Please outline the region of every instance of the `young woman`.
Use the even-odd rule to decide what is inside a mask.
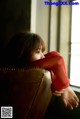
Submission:
[[[70,108],[73,108],[73,106],[77,106],[79,101],[77,97],[74,92],[70,89],[69,84],[69,80],[67,76],[66,71],[64,60],[60,53],[53,51],[46,54],[42,53],[45,51],[45,44],[41,37],[38,35],[33,33],[29,33],[29,32],[27,33],[19,33],[14,36],[10,41],[10,42],[7,47],[6,50],[7,59],[5,60],[8,61],[4,63],[6,63],[6,66],[15,67],[19,67],[32,68],[32,67],[36,68],[36,67],[45,69],[49,71],[50,71],[51,75],[52,85],[51,84],[52,90],[52,92],[57,95],[59,93],[63,93],[61,94],[63,98],[62,98],[66,106],[70,106]],[[69,105],[69,96],[73,96],[72,97],[70,100],[71,102],[72,100],[72,106],[70,103]],[[55,76],[55,80],[54,78]]]

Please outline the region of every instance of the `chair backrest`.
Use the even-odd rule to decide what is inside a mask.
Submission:
[[[52,95],[51,94],[50,86],[51,84],[50,76],[49,77],[46,75],[50,75],[48,71],[46,71],[42,69],[27,69],[29,70],[23,69],[1,68],[0,71],[0,106],[12,106],[13,108],[13,118],[16,119],[43,119],[44,115],[50,100]]]

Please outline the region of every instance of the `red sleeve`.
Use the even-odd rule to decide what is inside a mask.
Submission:
[[[35,61],[31,63],[31,67],[45,68],[43,69],[45,69],[53,72],[56,78],[55,77],[55,81],[53,76],[51,76],[52,82],[53,85],[56,90],[58,90],[58,91],[63,89],[67,87],[68,85],[69,87],[69,80],[67,76],[66,71],[65,63],[63,58],[60,54],[60,53],[54,51],[47,53],[45,56],[45,58],[38,60]]]

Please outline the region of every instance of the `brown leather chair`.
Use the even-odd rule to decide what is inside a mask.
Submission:
[[[0,106],[12,106],[13,108],[13,118],[16,119],[43,119],[47,108],[52,96],[51,90],[50,86],[51,86],[50,72],[45,70],[36,68],[30,69],[22,69],[4,68],[0,68]]]

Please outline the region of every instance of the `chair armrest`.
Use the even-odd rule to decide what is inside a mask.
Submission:
[[[42,69],[37,68],[29,69],[22,69],[4,68],[0,68],[0,100],[0,106],[10,106],[10,104],[13,108],[13,118],[18,119],[43,119],[46,110],[52,95],[51,92],[50,87],[51,85],[50,72],[47,71]]]
[[[42,70],[44,75],[41,82],[39,89],[36,96],[31,109],[29,114],[28,119],[43,119],[47,108],[52,96],[51,89],[51,79],[50,72],[46,70]]]

